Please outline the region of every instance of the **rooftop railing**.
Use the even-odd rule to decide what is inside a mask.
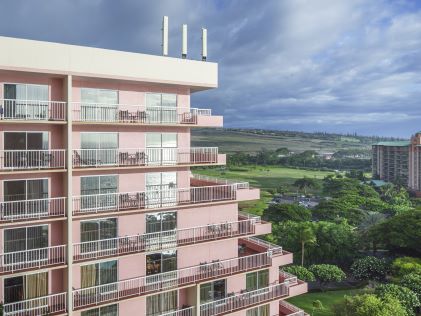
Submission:
[[[211,110],[209,109],[188,108],[178,107],[163,107],[120,104],[112,104],[90,103],[72,102],[73,114],[73,120],[77,122],[119,123],[165,124],[197,124],[197,116],[211,116]]]
[[[283,247],[263,240],[256,237],[245,237],[247,238],[242,238],[241,237],[240,242],[245,242],[247,247],[247,243],[260,247],[261,247],[269,252],[273,255],[282,255],[283,253]]]
[[[73,167],[92,167],[115,166],[160,166],[186,164],[214,164],[218,163],[218,147],[195,147],[186,149],[180,148],[127,148],[105,149],[77,149],[73,150]]]
[[[255,220],[247,220],[214,224],[190,228],[170,230],[161,232],[142,234],[78,243],[74,244],[74,260],[79,261],[97,259],[102,257],[115,256],[146,251],[152,251],[166,249],[186,245],[205,242],[212,240],[228,238],[253,234],[255,230]]]
[[[66,157],[65,156],[65,150],[59,149],[51,149],[47,150],[0,150],[0,170],[10,170],[51,169],[64,169]]]
[[[4,99],[0,99],[0,105],[4,111],[0,115],[0,119],[7,120],[37,121],[66,121],[66,102],[56,101],[27,100]]]
[[[270,266],[272,260],[266,252],[257,254],[225,260],[217,260],[210,263],[205,263],[187,268],[172,271],[158,274],[130,279],[92,287],[78,289],[73,291],[73,304],[74,308],[81,308],[92,305],[139,296],[145,294],[195,283],[210,279],[217,278],[237,273]]]
[[[232,312],[250,307],[251,306],[259,304],[284,297],[288,295],[288,288],[284,283],[279,284],[271,285],[267,287],[243,293],[238,293],[228,297],[200,305],[200,316],[208,316],[219,315]]]
[[[4,253],[0,253],[0,274],[5,273],[14,273],[14,272],[28,269],[41,268],[57,265],[65,264],[66,260],[66,245],[60,245],[58,246],[54,246],[42,248],[23,250],[25,251],[20,251]]]
[[[53,198],[35,199],[27,200],[5,201],[0,202],[0,222],[10,222],[28,220],[32,220],[56,217],[66,217],[65,202],[66,198],[62,197],[57,198]]]
[[[3,310],[4,316],[28,316],[49,315],[62,314],[66,312],[66,293],[61,293],[57,294],[53,294],[46,296],[25,300],[12,303],[7,303],[3,305]]]
[[[234,180],[222,179],[210,176],[198,174],[193,174],[191,178],[200,181],[212,183],[229,185],[230,184],[235,185],[240,189],[249,189],[250,187],[248,182],[241,181],[237,180]]]

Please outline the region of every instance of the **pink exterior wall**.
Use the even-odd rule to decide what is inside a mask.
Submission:
[[[181,229],[181,228],[185,228],[201,226],[207,225],[211,223],[215,223],[228,222],[238,221],[238,208],[236,204],[222,204],[224,205],[213,206],[199,207],[184,209],[179,211],[177,215],[177,227]]]

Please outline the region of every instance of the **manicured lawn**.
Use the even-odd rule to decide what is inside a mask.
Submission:
[[[292,304],[304,310],[308,313],[312,313],[312,302],[319,299],[322,303],[325,310],[317,311],[311,316],[334,316],[333,312],[332,307],[343,300],[344,295],[354,295],[362,292],[362,289],[355,289],[351,290],[344,290],[321,292],[316,292],[304,294],[287,300]]]

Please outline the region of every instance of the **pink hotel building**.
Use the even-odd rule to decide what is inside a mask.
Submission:
[[[255,237],[271,232],[271,224],[263,221],[259,217],[238,212],[238,201],[259,199],[259,190],[244,182],[233,182],[192,175],[190,167],[225,165],[225,155],[219,153],[216,147],[190,147],[190,129],[197,127],[222,127],[222,116],[212,115],[211,110],[191,107],[189,94],[217,87],[218,67],[215,63],[11,38],[0,37],[0,117],[0,299],[4,315],[102,315],[167,315],[182,316],[245,315],[250,316],[305,315],[302,311],[283,300],[307,291],[307,284],[280,270],[281,266],[292,263],[292,253]]]

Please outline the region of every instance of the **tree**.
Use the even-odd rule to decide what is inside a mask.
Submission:
[[[420,302],[417,296],[414,292],[409,289],[405,287],[393,284],[383,284],[376,287],[375,292],[376,295],[381,298],[384,298],[390,295],[392,297],[396,298],[405,309],[409,316],[415,315],[415,309],[420,306]]]
[[[273,204],[263,211],[263,217],[268,220],[274,222],[278,222],[290,220],[293,221],[311,221],[311,211],[304,207],[297,204]]]
[[[317,265],[313,265],[309,267],[309,271],[313,273],[317,282],[319,283],[321,289],[323,290],[325,285],[330,282],[339,282],[343,280],[346,276],[342,269],[335,265],[325,264],[319,264]]]
[[[311,272],[306,268],[302,266],[296,265],[290,265],[292,266],[284,267],[283,269],[284,271],[294,275],[297,276],[298,279],[308,282],[313,281],[315,281],[315,277],[313,273]]]
[[[315,188],[319,187],[319,184],[316,179],[305,177],[300,179],[299,179],[294,182],[294,186],[298,187],[301,190],[303,190],[305,195],[306,195],[307,188]]]
[[[315,311],[318,310],[323,310],[324,308],[324,307],[321,301],[320,300],[316,300],[312,302],[312,314],[313,316],[315,315]]]
[[[345,296],[344,300],[340,303],[334,306],[334,315],[339,316],[406,316],[408,315],[404,307],[400,303],[397,299],[390,296],[386,296],[382,298],[380,298],[373,294],[362,294],[364,295],[349,296]]]
[[[380,281],[384,280],[388,271],[388,265],[386,260],[377,258],[372,256],[368,256],[363,258],[355,260],[351,267],[352,275],[358,280]]]
[[[395,276],[402,277],[408,274],[413,273],[420,274],[421,276],[421,259],[419,258],[407,257],[401,257],[396,259],[395,259],[392,264],[392,271]]]
[[[298,232],[298,237],[301,244],[301,266],[305,265],[304,264],[305,245],[308,244],[315,244],[317,241],[316,237],[312,228],[310,225],[304,225],[307,223],[303,223],[305,224],[301,226],[299,231]]]
[[[400,281],[400,285],[405,287],[411,290],[417,295],[420,302],[421,302],[421,274],[413,273],[409,273],[411,274],[404,275]]]

